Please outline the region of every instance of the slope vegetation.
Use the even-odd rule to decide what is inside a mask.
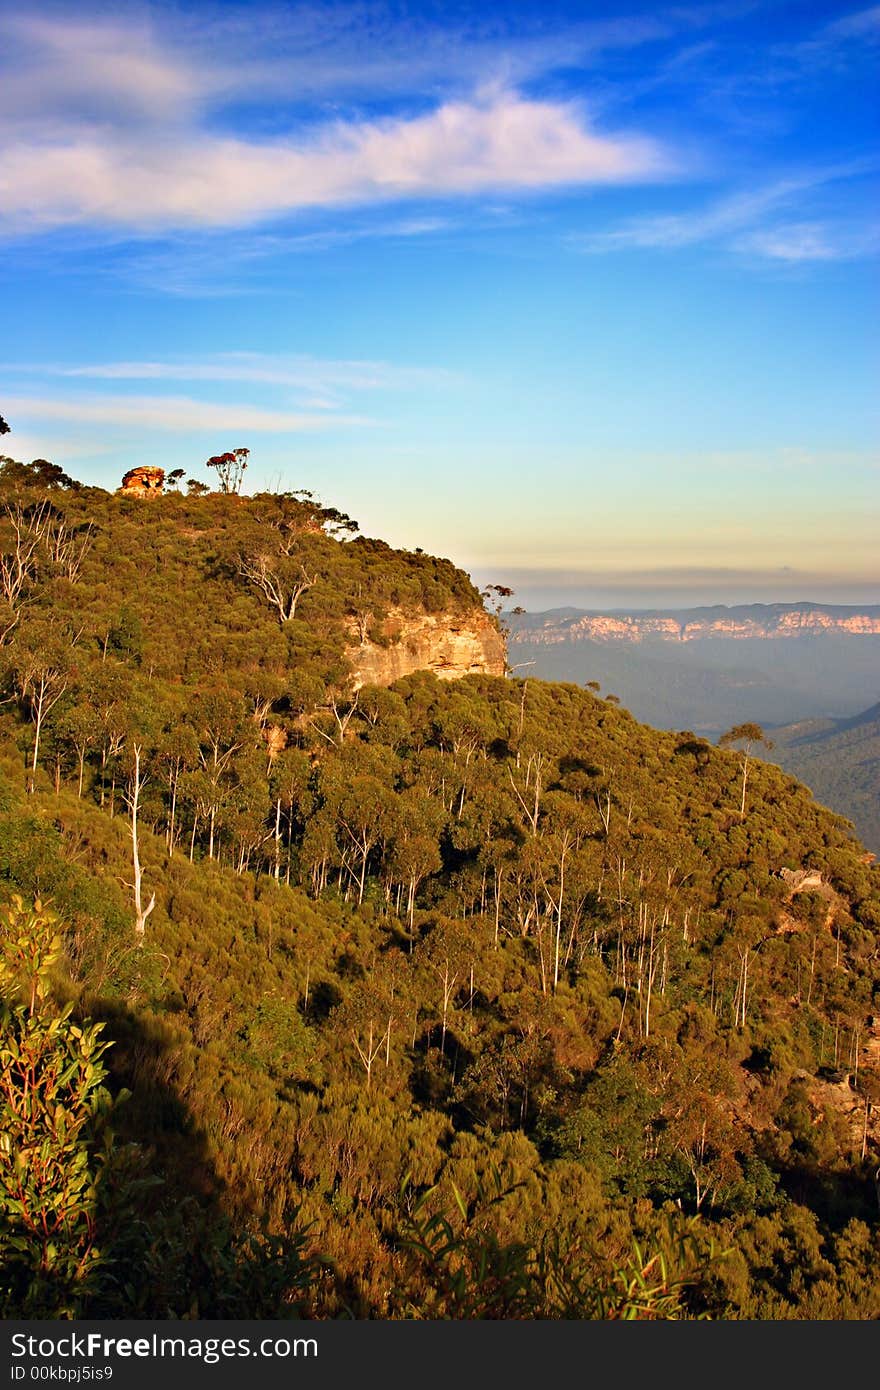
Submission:
[[[27,1265],[28,1241],[12,1246],[5,1311],[104,1316],[550,1316],[877,1317],[876,1056],[878,876],[847,826],[777,765],[751,763],[743,814],[741,755],[641,725],[625,710],[577,686],[479,676],[444,683],[424,672],[354,693],[346,652],[347,619],[392,605],[437,612],[475,605],[475,590],[449,563],[327,535],[326,514],[288,498],[170,498],[139,504],[93,492],[24,490],[7,482],[4,547],[10,613],[0,654],[6,697],[0,717],[0,887],[6,900],[6,1027],[25,1031],[63,1006],[105,1025],[108,1100],[93,1108],[82,1142],[96,1179],[85,1223],[52,1244],[73,1253],[52,1282]],[[266,553],[289,595],[304,572],[309,583],[286,618],[248,573]],[[122,1090],[113,1158],[100,1158],[99,1116]],[[60,943],[46,966],[32,947],[51,912]],[[10,1241],[26,1217],[4,1205]]]
[[[880,703],[856,716],[844,719],[804,720],[773,730],[774,759],[809,785],[818,799],[852,820],[859,836],[870,850],[880,856]]]

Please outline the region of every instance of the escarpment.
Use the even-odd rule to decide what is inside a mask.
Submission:
[[[776,604],[633,612],[583,612],[523,614],[512,619],[511,643],[550,645],[581,642],[638,643],[648,640],[682,643],[721,638],[739,640],[807,637],[831,633],[864,636],[880,636],[880,605],[867,605],[863,607],[801,603],[785,604]]]
[[[353,687],[357,689],[366,684],[389,685],[400,678],[421,670],[430,671],[442,680],[454,680],[470,674],[504,675],[506,668],[505,640],[486,612],[476,608],[467,612],[408,614],[393,612],[384,620],[378,641],[357,631],[352,634],[357,643],[349,648],[348,655],[354,669]]]

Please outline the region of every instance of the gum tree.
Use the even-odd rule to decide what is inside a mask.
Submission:
[[[755,722],[747,722],[732,728],[720,737],[718,741],[719,747],[726,748],[745,744],[744,749],[740,748],[742,759],[741,769],[742,775],[740,816],[745,819],[746,790],[750,766],[752,749],[755,744],[759,744],[770,750],[774,745],[765,735],[763,728]]]

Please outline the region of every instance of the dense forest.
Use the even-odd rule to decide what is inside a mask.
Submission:
[[[864,844],[875,853],[880,853],[880,704],[876,704],[852,718],[804,720],[772,730],[772,757],[810,786],[817,798],[839,810],[845,808]]]
[[[444,683],[425,673],[353,692],[349,651],[367,635],[387,643],[386,613],[459,613],[480,607],[481,595],[451,562],[389,548],[307,494],[167,493],[146,501],[80,486],[48,464],[0,468],[0,983],[3,1029],[0,1076],[0,1306],[5,1317],[858,1318],[880,1317],[878,1195],[880,875],[851,829],[759,750],[648,728],[596,688],[482,675]]]

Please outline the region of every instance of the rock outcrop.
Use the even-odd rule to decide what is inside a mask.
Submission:
[[[824,881],[819,871],[807,869],[791,869],[784,867],[779,870],[779,877],[786,883],[790,890],[790,896],[796,893],[820,890],[824,886]]]
[[[452,680],[471,674],[505,675],[506,657],[504,639],[487,613],[477,608],[464,614],[447,613],[412,615],[394,612],[385,619],[384,628],[389,635],[387,644],[366,640],[350,648],[348,654],[354,668],[354,689],[366,684],[389,685],[399,678],[421,670],[433,672],[439,679]]]
[[[164,485],[165,474],[162,468],[154,466],[142,466],[129,470],[123,477],[121,486],[117,491],[117,495],[136,497],[154,497],[162,494]]]

